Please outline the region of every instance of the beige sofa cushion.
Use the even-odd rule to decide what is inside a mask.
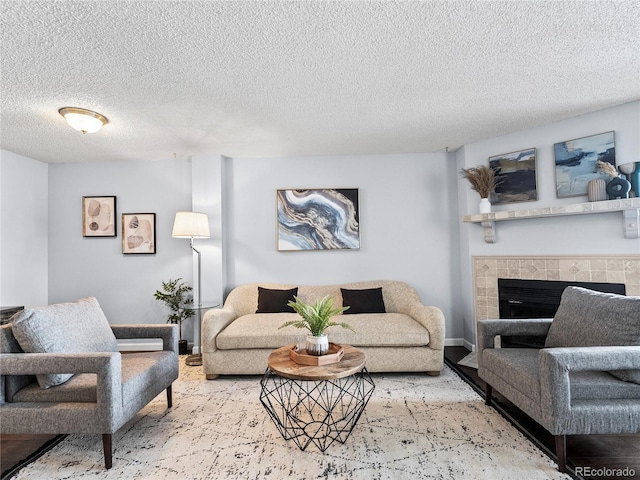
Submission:
[[[416,321],[407,315],[396,313],[386,313],[384,314],[358,314],[346,316],[335,316],[332,321],[343,321],[350,324],[357,333],[338,327],[332,327],[327,330],[330,342],[363,347],[368,346],[400,346],[404,347],[419,346],[426,346],[429,342],[429,332]],[[273,348],[273,349],[303,341],[308,333],[306,330],[289,327],[278,329],[284,322],[300,318],[294,313],[278,313],[274,314],[250,314],[244,315],[234,321],[216,337],[216,347],[221,350]]]

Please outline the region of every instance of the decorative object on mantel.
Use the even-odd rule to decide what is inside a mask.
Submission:
[[[332,297],[326,296],[320,300],[316,300],[313,305],[307,304],[295,295],[294,300],[287,303],[303,319],[287,321],[278,328],[283,328],[289,326],[306,329],[310,332],[306,339],[306,353],[310,355],[326,355],[329,351],[329,343],[325,330],[332,326],[338,326],[356,332],[350,325],[344,322],[334,322],[330,321],[331,317],[341,314],[350,307],[334,307]]]
[[[566,141],[554,144],[556,180],[556,194],[558,198],[588,195],[588,181],[599,178],[609,180],[608,175],[597,172],[596,165],[597,160],[611,164],[615,168],[615,152],[614,131]]]
[[[619,165],[618,169],[627,177],[631,184],[631,188],[630,197],[640,197],[640,162],[632,162],[620,165]]]
[[[461,177],[466,179],[470,184],[472,189],[480,195],[481,199],[479,206],[479,213],[486,214],[491,212],[491,205],[489,201],[489,198],[494,191],[496,186],[500,185],[504,181],[497,177],[495,171],[490,167],[486,165],[481,165],[476,167],[472,167],[460,170]]]
[[[606,188],[607,182],[602,179],[594,179],[588,182],[588,194],[587,192],[589,202],[603,201],[608,199],[607,194]]]
[[[489,157],[489,165],[494,171],[497,177],[503,181],[498,185],[496,185],[495,192],[491,199],[491,204],[503,204],[538,200],[536,177],[536,148],[527,149],[500,155]]]
[[[598,160],[596,163],[596,167],[598,171],[607,175],[612,178],[606,185],[606,191],[610,200],[629,198],[629,193],[631,189],[631,185],[629,181],[621,177],[617,169],[609,163]]]

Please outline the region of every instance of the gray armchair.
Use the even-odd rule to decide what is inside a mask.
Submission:
[[[111,325],[114,338],[161,338],[163,350],[123,354],[116,351],[69,352],[64,346],[55,352],[24,353],[24,345],[18,342],[11,322],[0,329],[0,434],[43,434],[98,433],[102,435],[106,469],[112,467],[112,435],[150,401],[166,389],[168,406],[172,405],[171,383],[178,377],[178,331],[176,325]],[[71,377],[61,383],[43,388],[42,377],[62,373]],[[95,335],[97,329],[89,328],[88,335]],[[50,328],[61,326],[54,321]]]
[[[640,433],[640,297],[628,297],[594,292],[576,287],[568,287],[563,294],[560,306],[554,319],[506,320],[484,320],[478,322],[478,374],[486,383],[486,403],[490,406],[493,388],[552,434],[555,438],[558,469],[563,473],[566,468],[566,435],[615,434]],[[495,348],[497,335],[533,335],[546,336],[545,348]]]

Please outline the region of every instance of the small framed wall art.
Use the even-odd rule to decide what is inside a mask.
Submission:
[[[598,179],[610,180],[609,175],[598,172],[596,165],[597,160],[610,163],[615,167],[615,150],[614,131],[599,134],[566,141],[554,144],[556,180],[556,193],[558,198],[587,195],[588,191],[588,184],[591,180]]]
[[[489,164],[496,174],[502,181],[495,189],[495,198],[490,199],[492,204],[503,204],[538,200],[536,176],[536,148],[527,149],[500,155],[489,157]]]
[[[348,189],[285,189],[277,190],[277,251],[331,250],[342,249],[360,249],[359,209],[358,188]]]
[[[83,237],[116,237],[116,196],[82,196],[82,233]]]
[[[155,213],[122,213],[122,254],[156,254],[156,240]]]

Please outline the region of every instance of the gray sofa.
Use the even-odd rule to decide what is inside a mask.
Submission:
[[[73,302],[26,310],[15,315],[10,323],[0,327],[0,434],[46,434],[97,433],[102,435],[106,469],[112,466],[112,435],[149,402],[166,389],[169,408],[172,403],[171,383],[178,378],[178,330],[176,325],[109,325],[96,299],[91,297]],[[160,338],[164,348],[160,351],[124,354],[118,352],[116,338]]]
[[[577,287],[568,287],[563,293],[560,305],[553,319],[505,320],[484,320],[478,322],[478,375],[486,384],[486,404],[491,404],[492,393],[494,389],[555,436],[557,463],[560,471],[566,471],[566,436],[589,434],[621,434],[640,433],[640,297],[627,297],[596,292]],[[503,335],[546,336],[545,348],[496,348],[496,337]]]
[[[279,311],[270,313],[257,313],[263,299],[259,293],[284,291],[297,288],[296,296],[309,303],[328,295],[332,297],[336,306],[343,306],[343,293],[353,300],[352,311],[375,310],[365,313],[345,313],[339,320],[351,324],[357,333],[333,326],[326,331],[331,343],[354,345],[366,354],[366,367],[371,372],[424,372],[437,376],[443,367],[445,330],[443,313],[436,307],[423,305],[416,291],[406,283],[386,280],[334,285],[315,286],[282,284],[247,284],[236,287],[229,294],[222,308],[209,310],[204,316],[202,325],[203,369],[208,379],[213,379],[220,375],[243,374],[263,374],[267,366],[267,357],[273,350],[289,344],[296,344],[304,340],[307,331],[293,327],[279,328],[286,321],[298,318],[296,313]],[[377,290],[381,291],[384,314],[379,311],[369,295]],[[356,305],[361,291],[364,304]]]

